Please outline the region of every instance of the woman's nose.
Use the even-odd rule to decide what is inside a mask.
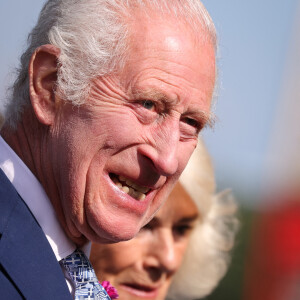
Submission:
[[[165,272],[171,274],[175,273],[179,267],[181,259],[178,255],[176,249],[176,245],[171,230],[161,230],[161,232],[157,233],[152,242],[148,253],[148,257],[145,263],[148,267],[159,269],[161,272]]]

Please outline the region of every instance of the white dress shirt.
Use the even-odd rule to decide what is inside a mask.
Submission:
[[[69,255],[76,249],[76,245],[67,237],[58,220],[56,214],[52,205],[41,184],[25,164],[9,146],[0,135],[0,167],[6,175],[29,208],[35,217],[42,229],[55,255],[58,262],[63,258]],[[74,298],[74,284],[65,271],[63,266],[62,268],[70,291]],[[88,244],[82,249],[89,258],[90,244]]]

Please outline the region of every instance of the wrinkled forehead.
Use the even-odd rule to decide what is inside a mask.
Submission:
[[[138,38],[140,35],[147,41],[149,30],[156,30],[159,34],[157,37],[157,41],[167,44],[172,50],[177,49],[179,45],[172,36],[178,34],[184,37],[188,37],[194,42],[194,46],[200,43],[204,43],[211,44],[215,50],[216,46],[216,40],[215,31],[211,30],[201,22],[195,18],[193,22],[191,22],[184,16],[177,16],[172,13],[167,11],[163,12],[151,9],[147,9],[136,8],[132,12],[126,19],[125,23],[128,27],[129,42],[134,45],[134,40]],[[174,26],[167,26],[172,25]]]
[[[159,55],[162,64],[166,60],[171,59],[178,54],[190,54],[186,56],[182,55],[181,59],[183,64],[190,64],[190,60],[193,55],[202,55],[208,58],[200,68],[207,68],[210,72],[211,65],[209,61],[214,64],[213,66],[215,69],[216,53],[215,40],[211,36],[208,29],[201,24],[195,29],[182,18],[173,16],[172,14],[158,14],[155,12],[151,12],[146,15],[141,11],[137,10],[134,15],[134,18],[129,21],[128,33],[127,58],[130,60],[136,59],[136,53],[147,56],[152,53],[153,57]]]
[[[215,52],[214,45],[208,40],[197,40],[197,36],[186,24],[176,20],[171,15],[164,18],[154,16],[151,20],[148,16],[145,19],[140,16],[134,22],[130,39],[126,62],[123,69],[122,83],[125,87],[126,93],[131,94],[135,97],[139,95],[146,99],[167,99],[169,103],[181,102],[185,107],[189,106],[192,111],[200,111],[210,123],[213,118],[210,114],[210,106],[215,84],[216,71],[215,68]]]
[[[134,1],[136,0],[128,2],[127,1],[126,8],[122,17],[125,22],[132,24],[136,29],[138,24],[141,24],[141,20],[155,20],[155,23],[169,19],[175,24],[184,24],[194,32],[196,38],[209,38],[215,48],[217,45],[217,38],[215,26],[208,12],[202,2],[197,0],[142,0]]]

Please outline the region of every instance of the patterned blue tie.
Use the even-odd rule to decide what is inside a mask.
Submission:
[[[75,296],[75,300],[82,300],[86,299],[91,300],[110,300],[110,298],[106,291],[98,281],[95,272],[86,256],[82,251],[77,249],[71,254],[65,258],[61,260],[61,262],[68,272],[76,285]]]

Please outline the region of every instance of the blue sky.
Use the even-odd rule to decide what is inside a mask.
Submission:
[[[237,0],[220,1],[216,0],[203,1],[213,18],[219,35],[219,54],[220,86],[216,112],[219,120],[214,131],[205,131],[204,136],[214,160],[218,181],[219,188],[232,187],[236,191],[241,193],[258,195],[264,182],[264,169],[274,121],[274,115],[281,91],[284,71],[298,5],[298,0],[289,0],[283,1],[275,0],[253,0],[249,1]]]
[[[219,52],[218,56],[219,70],[219,85],[216,112],[218,120],[214,130],[207,129],[203,134],[214,161],[219,189],[230,187],[239,194],[258,194],[264,181],[263,174],[266,157],[274,120],[274,114],[279,97],[287,55],[292,37],[292,30],[298,6],[298,0],[287,0],[283,1],[275,0],[204,0],[203,2],[213,18],[217,28],[219,39]],[[0,4],[0,33],[1,37],[0,52],[0,109],[5,97],[4,91],[10,79],[7,74],[17,66],[18,58],[25,45],[27,34],[35,22],[43,1],[35,0],[2,0]]]

